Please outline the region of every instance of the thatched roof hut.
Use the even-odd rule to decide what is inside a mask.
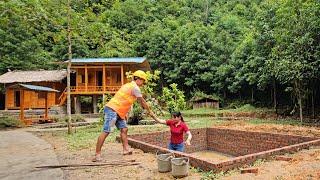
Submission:
[[[67,75],[67,71],[65,70],[40,70],[36,71],[11,71],[4,74],[0,76],[0,83],[4,84],[15,83],[21,83],[40,82],[59,82],[63,80]]]
[[[220,98],[212,95],[208,95],[203,93],[198,93],[190,99],[191,103],[192,101],[193,109],[197,108],[201,108],[205,107],[206,108],[219,108],[219,104]]]

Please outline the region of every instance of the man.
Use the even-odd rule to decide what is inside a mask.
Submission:
[[[137,100],[142,107],[147,110],[149,114],[153,119],[157,118],[151,110],[142,95],[139,87],[143,86],[147,81],[147,76],[145,72],[141,70],[138,70],[133,73],[133,81],[129,83],[124,84],[117,92],[114,96],[106,105],[104,111],[104,124],[103,131],[98,138],[96,146],[96,151],[95,156],[93,160],[94,162],[102,160],[101,155],[101,149],[107,136],[108,136],[111,131],[111,128],[115,126],[120,130],[120,136],[122,141],[123,149],[123,155],[132,154],[132,150],[130,150],[128,145],[127,134],[128,130],[126,122],[126,116],[130,109],[133,103]]]

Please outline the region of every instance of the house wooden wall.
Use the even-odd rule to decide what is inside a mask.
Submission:
[[[37,109],[40,108],[45,108],[45,92],[34,91],[30,90],[24,90],[24,104],[25,108]],[[58,99],[59,95],[60,95],[65,87],[66,86],[61,83],[57,82],[43,82],[39,83],[33,83],[33,85],[37,85],[42,86],[49,87],[60,91],[60,93],[49,92],[48,95],[48,101],[49,107],[59,104]],[[16,88],[12,88],[8,87],[7,89],[6,87],[6,109],[19,109],[20,106],[16,106],[16,100],[15,95],[16,97],[16,91],[20,90]]]
[[[215,101],[210,101],[212,102],[194,102],[193,105],[193,109],[200,108],[212,108],[219,109],[219,102]]]

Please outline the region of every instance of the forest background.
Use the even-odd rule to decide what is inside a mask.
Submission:
[[[74,58],[113,57],[123,57],[142,56],[147,57],[153,70],[160,70],[158,86],[163,87],[176,83],[189,99],[198,91],[217,96],[225,106],[231,102],[241,104],[249,103],[255,106],[273,108],[286,115],[293,115],[300,112],[314,118],[320,113],[320,70],[320,1],[314,0],[162,0],[71,0],[71,16],[72,50]],[[0,74],[13,70],[51,69],[66,68],[56,63],[67,60],[68,56],[67,25],[67,17],[68,5],[66,0],[5,0],[0,2]]]

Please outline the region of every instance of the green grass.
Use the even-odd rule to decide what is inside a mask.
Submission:
[[[210,114],[215,113],[221,111],[217,109],[207,108],[197,108],[199,109],[194,109],[186,110],[182,111],[182,114],[186,116],[186,115],[199,114]]]
[[[270,112],[274,111],[269,109],[255,108],[255,107],[248,104],[247,104],[235,109],[221,109],[203,108],[194,109],[186,110],[182,111],[183,116],[186,117],[197,117],[216,116],[221,116],[220,114],[226,113],[229,112],[229,113],[236,112],[258,112],[256,113],[263,112]]]
[[[185,121],[189,128],[193,129],[194,128],[206,128],[214,126],[212,125],[220,124],[226,121],[222,120],[217,120],[211,117],[212,118],[208,117],[188,117],[184,119],[186,120]]]
[[[83,149],[94,146],[96,142],[98,137],[102,131],[102,125],[97,123],[97,124],[92,125],[84,128],[78,128],[76,132],[69,135],[70,134],[62,134],[66,140],[68,145],[68,149],[72,150],[76,150]],[[118,131],[116,128],[114,132],[109,134],[108,139],[107,137],[106,142],[115,142],[116,135],[119,135],[119,130]]]

